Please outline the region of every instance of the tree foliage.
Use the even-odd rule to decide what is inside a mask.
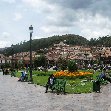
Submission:
[[[34,61],[34,66],[37,67],[43,66],[44,67],[46,63],[46,59],[44,55],[40,55],[42,56],[36,58]]]
[[[68,60],[68,71],[70,72],[74,72],[78,70],[78,68],[75,62],[75,61],[70,60],[69,62]]]
[[[60,69],[62,70],[66,70],[67,68],[67,60],[63,58],[59,58],[58,61],[58,67],[62,68]]]

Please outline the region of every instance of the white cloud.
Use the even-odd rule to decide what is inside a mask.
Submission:
[[[0,40],[0,48],[9,47],[11,45],[11,41],[8,40],[10,39],[11,35],[9,32],[2,32]]]
[[[16,13],[14,14],[15,18],[14,16],[14,21],[18,21],[22,19],[23,17],[21,13]]]
[[[2,34],[2,38],[6,38],[10,37],[10,33],[8,32],[3,32]]]
[[[39,13],[42,13],[44,15],[49,14],[53,11],[57,10],[57,7],[59,7],[55,4],[51,5],[53,4],[46,3],[48,2],[45,0],[22,0],[22,1],[25,5],[26,6],[32,9],[35,9],[33,10]]]
[[[19,38],[17,34],[16,36],[11,33],[5,31],[1,33],[0,44],[0,48],[5,47],[10,47],[12,43],[13,44],[21,42],[19,40]],[[22,42],[22,37],[21,40]],[[17,41],[18,41],[20,42],[16,42]]]
[[[4,2],[11,3],[9,4],[14,3],[17,1],[15,0],[1,0]]]
[[[10,41],[1,41],[0,39],[0,48],[8,47],[12,44],[11,43]]]
[[[45,33],[50,35],[51,33],[51,35],[64,34],[69,32],[69,31],[67,27],[63,27],[51,26],[43,26],[45,27],[41,27],[41,30]]]
[[[87,37],[87,39],[94,38],[98,38],[100,35],[101,37],[107,35],[111,35],[111,30],[110,32],[111,26],[111,22],[109,18],[107,17],[105,17],[99,14],[95,14],[95,16],[93,16],[89,13],[88,12],[86,13],[82,12],[78,14],[77,13],[78,19],[75,23],[76,27],[78,27],[80,30],[81,34],[85,37]]]
[[[39,8],[44,4],[44,1],[40,0],[22,0],[23,3],[28,4],[28,6],[29,6],[36,8],[34,7]]]

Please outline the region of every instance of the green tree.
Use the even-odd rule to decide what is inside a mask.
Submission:
[[[44,55],[40,55],[42,56],[36,58],[34,61],[34,66],[37,67],[43,66],[44,68],[46,65],[46,59]]]
[[[58,68],[59,66],[61,70],[66,70],[67,68],[67,62],[68,64],[67,60],[63,58],[59,58],[58,61]]]
[[[69,61],[68,62],[68,71],[70,72],[74,72],[78,70],[78,68],[75,61],[71,60]]]

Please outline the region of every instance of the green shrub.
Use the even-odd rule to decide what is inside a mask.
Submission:
[[[75,62],[75,61],[70,60],[68,63],[68,71],[70,72],[74,72],[78,70],[78,68]]]

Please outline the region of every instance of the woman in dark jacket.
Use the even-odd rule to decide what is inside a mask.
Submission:
[[[55,78],[53,74],[49,76],[48,81],[46,85],[46,92],[44,93],[47,93],[49,86],[51,89],[54,84]]]

